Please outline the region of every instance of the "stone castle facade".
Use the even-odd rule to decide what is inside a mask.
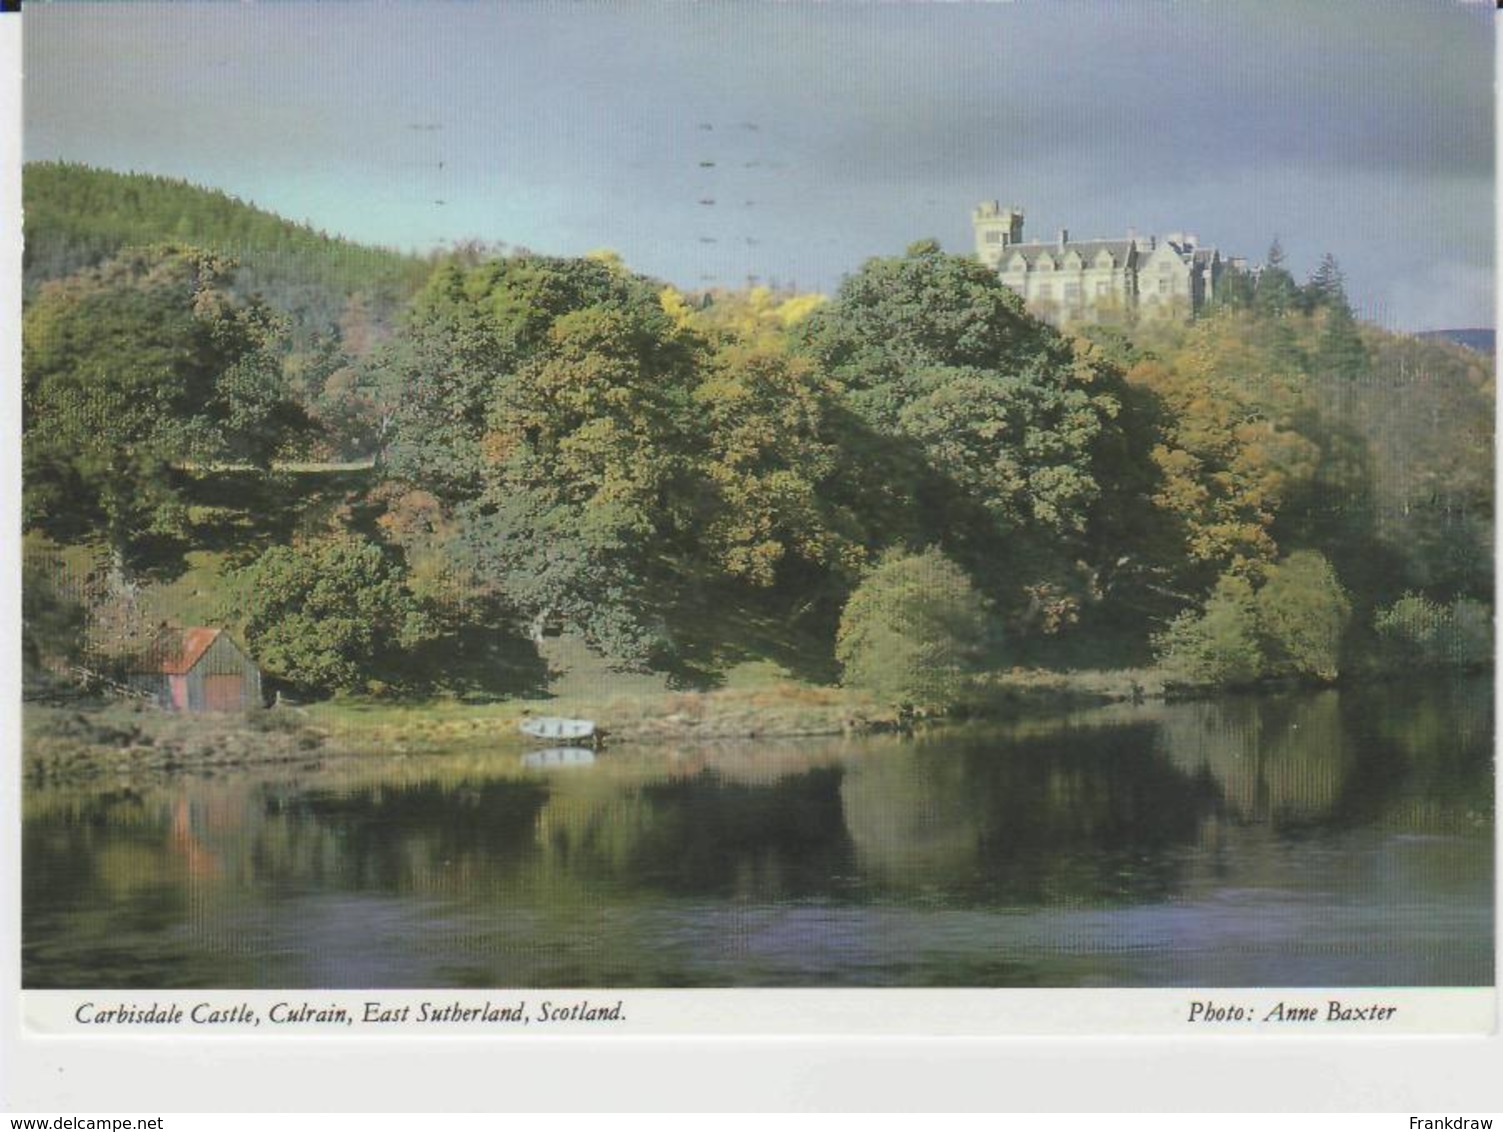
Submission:
[[[1055,241],[1030,243],[1023,238],[1023,210],[1016,206],[1004,208],[996,200],[978,205],[972,215],[976,253],[981,262],[998,271],[1004,283],[1022,296],[1031,311],[1057,324],[1081,321],[1111,322],[1138,317],[1190,318],[1213,300],[1226,272],[1247,270],[1244,260],[1223,258],[1216,248],[1203,246],[1196,235],[1188,233],[1141,237],[1134,232],[1118,239],[1071,240],[1068,229],[1061,229]]]

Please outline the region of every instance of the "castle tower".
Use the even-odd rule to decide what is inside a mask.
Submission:
[[[973,226],[977,258],[992,269],[998,267],[1005,247],[1022,242],[1024,213],[1018,205],[1003,209],[998,201],[981,202],[973,211]]]

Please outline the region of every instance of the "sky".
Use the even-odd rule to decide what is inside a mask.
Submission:
[[[1260,260],[1276,235],[1300,277],[1334,253],[1365,316],[1399,330],[1494,325],[1494,42],[1492,5],[1461,0],[1259,0],[1018,0],[994,3],[515,0],[353,0],[149,3],[54,0],[25,6],[25,155],[186,178],[354,240],[420,250],[470,238],[569,256],[610,247],[634,268],[689,289],[760,281],[830,292],[865,260],[932,236],[950,251],[971,252],[970,209],[990,198],[1024,207],[1026,239],[1191,231],[1226,253]]]

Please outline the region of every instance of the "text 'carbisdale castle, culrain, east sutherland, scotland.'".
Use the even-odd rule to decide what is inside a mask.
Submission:
[[[1118,239],[1071,240],[1068,229],[1061,229],[1056,241],[1024,242],[1022,208],[1004,208],[996,200],[979,204],[972,213],[977,257],[986,265],[998,271],[1004,283],[1022,296],[1031,311],[1053,322],[1094,321],[1108,322],[1131,317],[1190,317],[1211,302],[1225,273],[1248,270],[1244,259],[1224,259],[1216,248],[1202,246],[1197,235],[1186,233],[1141,237],[1132,231]]]

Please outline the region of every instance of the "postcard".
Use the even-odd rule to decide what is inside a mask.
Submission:
[[[793,1081],[800,1047],[839,1067],[869,1040],[933,1054],[978,1097],[989,1056],[1048,1061],[1014,1098],[1056,1088],[1070,1048],[1131,1091],[1166,1049],[1188,1066],[1318,1048],[1283,1084],[1317,1108],[1334,1066],[1392,1084],[1414,1038],[1458,1037],[1457,1068],[1495,1051],[1497,917],[1494,622],[1496,111],[1493,11],[1480,3],[844,3],[722,4],[56,2],[1,14],[22,72],[14,288],[18,656],[7,691],[18,898],[8,1048],[29,1067],[23,1108],[159,1090],[178,1049],[205,1060],[182,1097],[272,1105],[240,1075],[253,1056],[277,1067],[277,1104],[379,1105],[414,1083],[375,1068],[458,1050],[434,1107],[473,1107],[495,1057],[526,1067],[519,1090],[568,1089],[568,1059],[589,1053],[631,1084],[662,1047],[729,1079],[732,1050],[753,1050]]]

